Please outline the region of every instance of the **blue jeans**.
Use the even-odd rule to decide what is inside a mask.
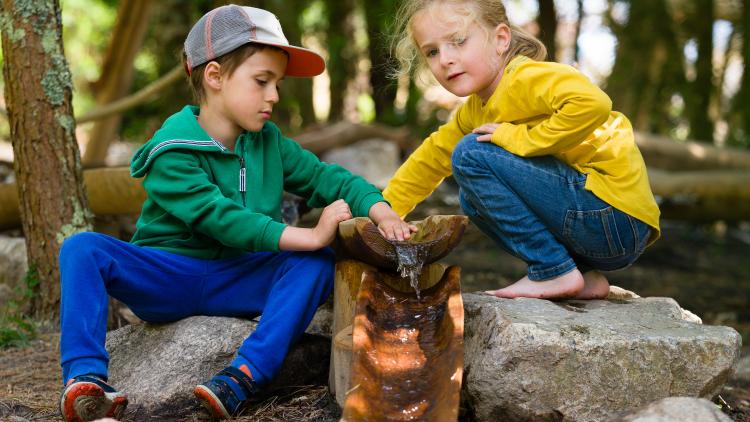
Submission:
[[[60,254],[61,288],[61,360],[64,382],[78,375],[93,374],[106,378],[109,356],[105,349],[108,294],[126,304],[140,318],[149,322],[169,322],[196,315],[250,318],[263,314],[256,329],[241,345],[232,366],[248,365],[256,382],[262,386],[276,375],[290,347],[306,329],[319,305],[325,302],[332,290],[335,258],[330,248],[312,252],[266,252],[250,253],[234,258],[219,260],[203,260],[130,244],[99,233],[82,233],[70,237],[63,243]]]
[[[464,211],[474,224],[506,250],[527,263],[529,279],[537,281],[557,277],[578,268],[583,272],[590,270],[606,271],[624,268],[633,263],[646,247],[650,232],[648,225],[614,208],[585,189],[586,176],[551,156],[525,158],[517,156],[492,143],[476,141],[477,135],[471,134],[463,138],[452,153],[453,176],[460,188],[460,202]]]

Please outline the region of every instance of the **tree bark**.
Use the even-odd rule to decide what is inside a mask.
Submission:
[[[90,211],[99,216],[138,214],[146,197],[140,179],[131,178],[128,167],[110,167],[108,168],[88,169],[83,171],[83,186],[90,203]],[[21,222],[19,211],[19,202],[18,189],[15,184],[0,184],[0,230],[18,227]]]
[[[695,13],[689,18],[691,30],[696,40],[698,47],[698,54],[695,65],[695,77],[686,93],[686,101],[689,105],[688,110],[688,119],[690,123],[690,137],[696,140],[713,143],[714,126],[709,114],[713,90],[713,27],[714,21],[713,16],[714,4],[713,0],[697,0],[695,4]]]
[[[673,127],[669,114],[673,94],[682,91],[685,86],[682,47],[677,41],[672,20],[666,9],[665,0],[646,2],[631,0],[627,24],[622,25],[610,20],[610,24],[618,40],[616,58],[612,73],[607,82],[607,90],[613,100],[614,107],[630,117],[636,130],[667,134]]]
[[[83,186],[80,157],[76,140],[72,106],[72,81],[63,49],[60,7],[57,0],[25,2],[2,0],[2,43],[4,60],[3,71],[14,155],[14,168],[17,181],[20,213],[27,244],[29,268],[35,272],[38,279],[30,305],[30,311],[35,316],[57,320],[60,294],[58,261],[59,249],[64,239],[78,232],[90,230],[92,218]]]
[[[344,115],[344,105],[349,81],[354,77],[357,61],[356,49],[354,47],[354,29],[352,23],[352,16],[355,7],[354,0],[325,0],[326,9],[328,17],[328,29],[326,35],[326,42],[328,46],[328,64],[327,69],[330,79],[330,110],[328,120],[333,121],[341,120]]]
[[[724,170],[677,172],[671,173],[650,169],[649,174],[652,189],[654,194],[661,199],[660,207],[663,218],[685,220],[699,222],[707,222],[719,220],[732,221],[744,221],[750,219],[750,172],[743,170]]]
[[[747,147],[750,147],[750,72],[748,69],[750,62],[750,1],[744,1],[741,22],[738,28],[742,35],[742,54],[744,66],[741,84],[739,90],[733,99],[731,115],[729,121],[731,130],[729,140],[730,144]]]
[[[547,49],[547,60],[552,61],[557,61],[556,48],[556,36],[558,21],[554,1],[552,0],[538,0],[539,14],[537,20],[540,30],[540,40],[543,42]]]
[[[133,64],[136,55],[140,49],[147,31],[150,13],[154,2],[147,0],[124,0],[119,4],[116,22],[98,81],[93,84],[93,88],[96,94],[97,103],[101,105],[107,104],[117,100],[126,95],[132,83],[134,71]],[[116,136],[119,130],[122,117],[117,114],[95,123],[89,134],[89,138],[83,158],[84,167],[99,167],[105,165],[106,156],[111,142]]]
[[[638,146],[648,167],[674,171],[713,170],[745,169],[750,171],[750,151],[744,149],[727,147],[721,148],[701,142],[689,141],[683,143],[661,136],[640,132],[636,132],[635,137]]]
[[[380,122],[388,124],[396,124],[401,123],[396,115],[394,102],[397,93],[398,83],[395,79],[390,78],[389,74],[396,65],[395,61],[389,53],[387,35],[389,22],[393,17],[393,12],[397,7],[395,0],[370,0],[364,10],[366,20],[369,43],[369,57],[371,62],[370,77],[370,83],[372,90],[372,97],[375,105],[376,119]]]

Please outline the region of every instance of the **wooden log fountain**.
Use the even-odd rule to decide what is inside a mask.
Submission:
[[[332,361],[329,383],[338,403],[344,408],[343,421],[414,420],[456,421],[463,366],[463,309],[460,291],[460,269],[433,262],[449,253],[458,243],[468,222],[464,216],[433,216],[415,223],[420,230],[407,242],[391,242],[383,238],[369,219],[357,218],[341,224],[339,228],[339,247],[346,258],[337,263],[335,279]]]

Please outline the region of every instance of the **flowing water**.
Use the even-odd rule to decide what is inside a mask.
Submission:
[[[411,287],[414,289],[418,300],[421,300],[419,281],[420,275],[431,247],[434,242],[410,243],[406,242],[393,242],[394,247],[398,264],[397,270],[402,278],[409,277]]]

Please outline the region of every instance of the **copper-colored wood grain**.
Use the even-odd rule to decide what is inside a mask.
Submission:
[[[398,261],[395,246],[398,242],[390,241],[384,238],[369,218],[359,217],[339,224],[338,239],[345,253],[351,258],[362,261],[382,269],[395,270],[398,266]],[[414,244],[422,244],[427,246],[423,257],[425,265],[431,263],[445,256],[458,244],[468,223],[468,217],[456,215],[437,215],[430,216],[423,220],[411,222],[417,226],[419,230],[413,237],[403,243]]]
[[[337,261],[334,280],[334,311],[332,331],[331,364],[329,372],[329,388],[342,408],[344,405],[346,392],[349,388],[350,374],[352,325],[354,320],[356,301],[363,275],[367,271],[377,271],[373,266],[354,260],[349,259]],[[419,288],[423,290],[430,288],[442,278],[447,266],[439,263],[424,266],[419,277]],[[408,280],[399,277],[394,273],[383,273],[379,274],[383,281],[396,290],[413,294],[414,290],[410,285]]]
[[[460,268],[449,267],[439,282],[425,291],[421,302],[414,294],[396,290],[383,281],[380,273],[365,271],[359,291],[353,328],[353,348],[351,374],[351,387],[347,395],[343,415],[344,421],[457,421],[459,398],[463,369],[463,309],[460,291]]]

